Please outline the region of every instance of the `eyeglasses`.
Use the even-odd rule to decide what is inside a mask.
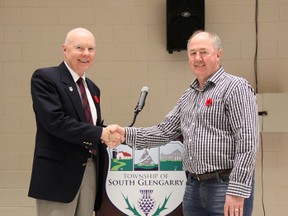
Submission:
[[[88,52],[95,52],[95,47],[91,47],[77,46],[73,46],[74,49],[80,52],[84,52],[84,51],[88,50]]]

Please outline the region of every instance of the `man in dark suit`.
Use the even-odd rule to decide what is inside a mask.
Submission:
[[[100,89],[89,79],[85,76],[85,72],[91,67],[94,61],[96,41],[92,33],[86,29],[78,28],[69,31],[63,46],[64,60],[59,66],[46,68],[37,69],[34,73],[31,80],[31,91],[37,127],[36,141],[30,186],[28,196],[36,198],[37,216],[86,216],[93,215],[93,210],[96,210],[101,201],[101,196],[95,195],[101,193],[100,189],[103,182],[102,173],[103,169],[102,165],[105,152],[105,143],[110,147],[114,147],[122,141],[120,135],[111,135],[109,131],[103,127],[101,116],[100,103]],[[80,77],[83,81],[83,86],[77,85]]]

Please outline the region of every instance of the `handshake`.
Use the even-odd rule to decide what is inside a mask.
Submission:
[[[125,128],[118,126],[120,125],[113,124],[115,125],[110,125],[105,128],[103,128],[101,138],[102,143],[104,143],[110,148],[115,148],[119,145],[123,143],[125,140]]]

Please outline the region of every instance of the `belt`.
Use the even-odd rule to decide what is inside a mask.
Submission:
[[[213,172],[209,172],[202,174],[189,173],[189,174],[192,178],[197,180],[199,181],[203,181],[212,179],[216,179],[216,178],[224,176],[230,174],[232,169],[225,169],[223,170],[218,170]]]

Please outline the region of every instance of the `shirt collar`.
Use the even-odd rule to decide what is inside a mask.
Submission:
[[[64,62],[65,64],[73,78],[73,79],[76,84],[77,81],[80,77],[77,73],[73,71],[65,61]],[[84,84],[86,79],[85,75],[85,73],[82,77],[84,81]]]
[[[221,77],[224,73],[224,68],[222,67],[220,67],[216,72],[212,74],[212,75],[206,82],[204,86],[204,90],[205,88],[205,87],[211,84],[215,84],[219,81]],[[191,83],[190,87],[193,89],[200,89],[199,84],[199,82],[197,78]]]

